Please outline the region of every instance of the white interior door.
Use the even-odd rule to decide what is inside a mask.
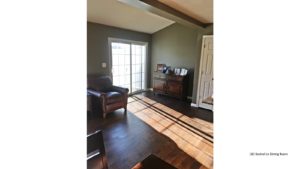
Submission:
[[[206,101],[211,99],[213,95],[213,36],[211,35],[209,36],[203,36],[202,49],[200,63],[198,87],[197,102],[198,106],[203,108],[210,109],[212,110],[213,106],[213,102],[209,103]]]

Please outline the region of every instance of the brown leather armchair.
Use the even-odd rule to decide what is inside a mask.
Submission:
[[[97,100],[93,102],[96,103],[101,103],[97,105],[101,106],[100,107],[100,110],[102,113],[103,118],[105,118],[107,113],[109,113],[121,108],[124,108],[124,114],[128,113],[127,112],[127,105],[128,93],[129,89],[125,88],[114,86],[112,84],[111,78],[108,76],[88,76],[88,93],[92,95],[94,100]]]

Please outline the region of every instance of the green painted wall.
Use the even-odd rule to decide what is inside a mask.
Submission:
[[[151,57],[151,34],[142,33],[123,29],[94,23],[88,22],[87,25],[87,74],[99,74],[110,75],[111,68],[109,65],[109,56],[108,39],[109,37],[129,40],[138,41],[148,42],[148,63],[150,63]],[[102,68],[101,65],[102,61],[107,63],[107,68]],[[150,85],[150,75],[147,79],[148,81],[148,88]],[[147,67],[148,71],[150,71],[150,66]]]
[[[152,87],[152,73],[156,68],[156,64],[163,63],[172,67],[184,67],[191,70],[190,74],[188,96],[192,96],[192,102],[195,103],[196,99],[198,76],[202,39],[202,35],[209,35],[213,34],[213,26],[206,29],[195,29],[176,23],[151,35],[151,34],[142,33],[99,24],[87,22],[87,74],[103,74],[110,75],[109,57],[108,42],[109,37],[139,41],[148,42],[148,61],[148,74],[147,81],[148,87]],[[102,68],[101,65],[102,61],[107,63],[107,68]]]
[[[151,69],[151,73],[155,70],[157,64],[162,63],[172,67],[184,67],[190,69],[189,78],[189,83],[188,96],[192,97],[192,102],[195,103],[196,101],[196,97],[198,77],[199,66],[201,49],[202,40],[202,36],[205,35],[212,34],[213,27],[209,27],[208,29],[196,29],[192,28],[176,23],[168,27],[153,34],[152,35],[152,46]],[[151,83],[152,86],[152,80]]]

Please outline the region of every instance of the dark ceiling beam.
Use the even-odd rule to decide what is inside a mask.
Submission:
[[[158,1],[159,0],[139,0],[141,1],[152,6],[167,12],[176,16],[192,23],[204,28],[210,25],[210,24],[205,23],[201,22],[198,20],[194,19],[194,18],[187,15],[167,5],[163,3]]]
[[[211,23],[204,23],[197,20],[187,15],[156,0],[117,0],[119,1],[138,8],[152,13],[163,17],[174,21],[194,28],[198,28],[202,29],[212,25]]]

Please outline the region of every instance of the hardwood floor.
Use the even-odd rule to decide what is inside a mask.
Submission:
[[[212,111],[209,118],[209,112],[205,110],[191,108],[188,103],[183,102],[169,98],[157,96],[154,96],[148,92],[141,95],[136,95],[129,98],[128,109],[127,115],[123,115],[123,110],[118,110],[112,113],[108,114],[106,119],[99,119],[99,117],[89,119],[87,130],[91,132],[97,129],[102,129],[109,169],[129,169],[142,160],[151,154],[155,155],[179,169],[198,169],[213,168],[212,161],[213,140],[212,123],[205,121],[206,120],[212,121]],[[199,116],[203,117],[200,120]],[[198,145],[193,145],[194,142]]]
[[[187,116],[193,118],[197,118],[213,123],[213,112],[209,110],[199,108],[191,107],[189,101],[181,101],[177,99],[170,97],[159,95],[154,95],[153,92],[143,92],[143,93],[139,95],[142,95],[154,101],[158,102],[167,106],[177,111],[182,113]]]

